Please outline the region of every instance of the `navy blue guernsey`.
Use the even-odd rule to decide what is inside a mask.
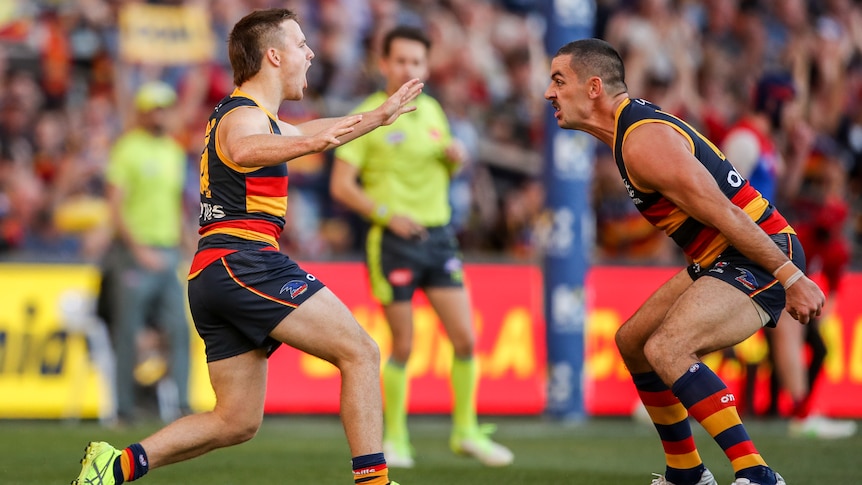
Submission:
[[[241,107],[255,107],[267,113],[272,134],[281,134],[276,119],[249,96],[236,89],[233,93],[220,101],[211,114],[206,128],[205,145],[200,162],[200,233],[202,237],[192,268],[192,275],[196,274],[217,256],[223,255],[226,248],[257,247],[262,245],[272,249],[278,249],[278,240],[284,226],[287,206],[288,172],[286,163],[265,167],[242,167],[229,160],[220,149],[217,139],[217,132],[220,121],[229,113]],[[207,251],[217,248],[221,251]]]
[[[613,147],[615,160],[626,188],[637,208],[646,219],[673,239],[694,262],[705,264],[714,260],[730,244],[719,231],[696,220],[658,192],[641,191],[630,182],[622,154],[623,141],[632,130],[645,123],[661,123],[672,127],[688,140],[691,153],[709,172],[720,189],[729,200],[744,211],[769,235],[793,231],[783,216],[742,177],[719,149],[696,130],[681,119],[661,110],[658,106],[641,99],[627,99],[617,110]]]

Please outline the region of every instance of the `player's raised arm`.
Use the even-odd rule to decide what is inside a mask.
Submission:
[[[422,91],[424,84],[417,79],[411,79],[405,83],[383,103],[375,109],[364,113],[359,113],[361,120],[353,126],[353,131],[339,136],[339,140],[344,143],[363,135],[378,127],[388,125],[395,121],[401,115],[415,110],[416,106],[410,104]],[[297,129],[303,134],[308,135],[321,132],[338,123],[346,117],[324,118],[310,121],[297,125]]]
[[[352,132],[356,124],[362,120],[362,115],[353,115],[336,119],[319,132],[304,134],[290,124],[279,122],[282,135],[273,134],[270,130],[270,120],[264,111],[253,107],[237,109],[225,116],[216,133],[222,151],[229,160],[242,167],[259,167],[276,165],[312,153],[320,152],[334,147],[342,142],[339,138]]]

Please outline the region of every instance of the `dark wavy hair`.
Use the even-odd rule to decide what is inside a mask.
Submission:
[[[391,46],[394,40],[399,39],[406,39],[420,42],[425,46],[426,50],[430,50],[431,42],[425,32],[417,27],[402,25],[403,26],[398,26],[389,31],[385,36],[382,43],[382,54],[384,58],[389,56],[391,50]]]

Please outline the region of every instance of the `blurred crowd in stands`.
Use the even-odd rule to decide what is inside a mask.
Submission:
[[[197,178],[205,122],[214,105],[233,88],[225,41],[231,25],[251,9],[284,5],[298,12],[309,44],[316,54],[308,74],[308,89],[302,103],[284,103],[280,117],[290,120],[343,115],[379,86],[375,61],[382,33],[399,23],[425,26],[432,38],[431,73],[425,89],[440,100],[451,121],[453,132],[469,149],[469,162],[452,184],[453,219],[467,254],[540,262],[544,198],[542,178],[548,54],[544,46],[544,21],[537,0],[161,0],[4,0],[0,6],[0,259],[100,261],[111,235],[104,191],[105,168],[111,144],[134,120],[132,101],[137,87],[155,78],[171,84],[179,94],[170,129],[187,151],[189,177],[186,192],[189,231],[196,231],[199,208]],[[793,219],[816,226],[824,241],[835,241],[858,261],[862,245],[862,1],[853,0],[597,0],[595,36],[611,41],[625,57],[629,94],[650,100],[685,119],[720,147],[725,134],[746,111],[755,82],[771,70],[791,74],[797,100],[774,141],[785,162],[778,165],[775,204]],[[329,153],[290,162],[289,220],[281,247],[297,260],[351,258],[360,247],[361,224],[328,197]],[[595,263],[679,263],[680,253],[644,221],[631,204],[608,149],[596,146],[592,200],[596,217]]]

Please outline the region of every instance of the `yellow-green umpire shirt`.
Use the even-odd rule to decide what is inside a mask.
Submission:
[[[181,240],[182,196],[186,173],[186,155],[181,145],[170,136],[155,136],[142,129],[133,129],[120,137],[111,149],[106,175],[108,182],[120,188],[124,195],[121,210],[122,216],[136,242],[150,246],[171,247],[178,246]]]
[[[336,149],[334,156],[358,168],[361,186],[369,197],[377,203],[386,205],[392,213],[407,215],[427,228],[449,224],[451,213],[448,196],[451,173],[457,168],[443,153],[452,140],[447,118],[438,102],[428,95],[422,94],[414,101],[418,109],[400,116],[392,125],[383,126]],[[389,96],[381,91],[366,98],[353,112],[370,111],[382,104]]]

